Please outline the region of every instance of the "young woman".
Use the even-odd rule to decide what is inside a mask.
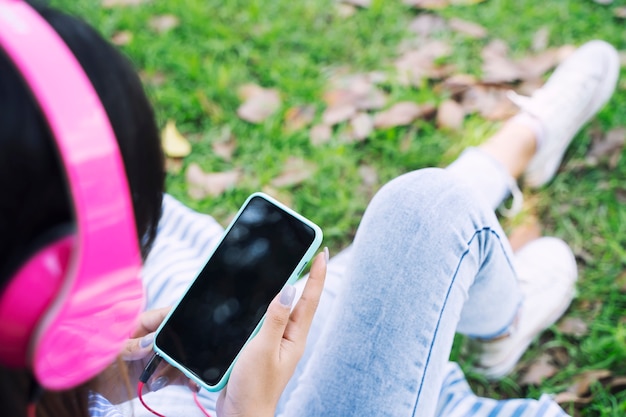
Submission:
[[[542,237],[513,253],[493,213],[523,174],[530,186],[540,186],[551,180],[572,137],[609,100],[620,67],[614,48],[597,40],[582,47],[557,69],[546,85],[530,99],[515,98],[523,110],[481,147],[468,150],[446,170],[426,169],[403,175],[382,188],[367,208],[353,245],[330,261],[327,280],[325,255],[316,258],[309,278],[298,286],[303,295],[297,302],[289,286],[271,303],[263,330],[243,352],[225,389],[219,394],[202,393],[202,402],[217,416],[340,416],[373,414],[395,416],[560,416],[566,414],[549,399],[498,401],[474,397],[457,366],[447,363],[455,331],[473,336],[481,348],[478,369],[493,379],[509,373],[531,340],[563,313],[571,300],[577,273],[571,250],[560,240]],[[144,415],[145,411],[133,402],[112,406],[127,398],[124,381],[135,385],[135,369],[141,369],[164,310],[178,298],[221,234],[221,227],[208,216],[193,212],[163,193],[162,159],[152,112],[136,76],[125,60],[85,24],[44,7],[38,10],[79,63],[101,101],[116,138],[126,172],[138,238],[146,261],[143,272],[150,310],[139,317],[140,326],[128,341],[117,344],[130,369],[118,364],[91,369],[91,373],[102,372],[93,380],[77,377],[71,390],[47,390],[39,397],[37,386],[50,387],[36,369],[37,361],[25,360],[21,367],[0,367],[0,396],[9,415],[76,416]],[[6,191],[0,206],[0,309],[24,260],[42,247],[38,239],[48,230],[82,221],[74,207],[71,183],[64,175],[81,161],[59,163],[54,145],[63,141],[51,132],[51,122],[5,44],[0,55],[0,103],[3,128],[0,134],[0,181]],[[162,368],[147,384],[154,393],[146,396],[153,408],[166,415],[202,415],[192,400],[182,378]],[[12,14],[18,1],[0,0],[0,20]],[[25,357],[37,350],[38,334],[32,334]],[[55,294],[51,304],[67,302],[63,292]],[[74,272],[68,267],[60,274],[65,281]],[[62,57],[51,55],[50,68]],[[15,25],[16,37],[26,26]],[[60,78],[70,88],[75,80]],[[73,326],[87,325],[88,317]],[[0,319],[0,330],[9,323]]]

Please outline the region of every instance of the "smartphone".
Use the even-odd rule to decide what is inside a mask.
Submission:
[[[244,346],[259,330],[268,305],[285,284],[294,282],[319,248],[322,240],[322,231],[317,225],[263,193],[255,193],[247,199],[227,229],[203,268],[157,330],[154,345],[155,352],[194,381],[209,391],[218,391],[224,387],[239,353]]]

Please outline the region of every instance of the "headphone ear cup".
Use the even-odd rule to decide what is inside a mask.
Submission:
[[[57,295],[62,286],[69,261],[73,248],[74,239],[73,235],[58,237],[59,233],[54,231],[55,239],[36,250],[17,270],[9,280],[8,285],[0,295],[0,363],[10,367],[26,367],[30,364],[29,357],[32,350],[32,340],[38,324]]]

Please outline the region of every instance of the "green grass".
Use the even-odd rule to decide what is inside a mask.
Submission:
[[[318,165],[315,174],[302,184],[281,191],[291,197],[294,208],[321,225],[332,253],[349,243],[373,189],[364,189],[357,167],[364,164],[377,169],[380,185],[399,174],[419,167],[448,164],[464,146],[480,142],[498,126],[475,116],[466,119],[463,134],[440,133],[429,121],[418,121],[414,126],[377,132],[363,143],[347,144],[335,138],[324,146],[312,147],[306,130],[287,134],[283,128],[283,113],[294,105],[315,104],[319,117],[324,107],[322,96],[330,73],[345,66],[352,72],[388,70],[400,42],[411,37],[405,28],[417,13],[396,1],[373,0],[372,7],[346,19],[338,18],[330,0],[303,1],[283,0],[261,1],[161,0],[134,7],[103,9],[94,1],[55,0],[51,3],[84,17],[108,37],[123,29],[134,33],[131,43],[121,48],[146,75],[162,74],[166,81],[160,85],[146,85],[162,125],[169,119],[175,120],[181,132],[193,139],[193,152],[183,163],[198,162],[207,172],[242,168],[245,177],[238,186],[219,197],[196,201],[189,197],[183,173],[168,175],[168,191],[193,208],[213,214],[224,223],[249,193],[267,186],[290,156],[300,156]],[[555,327],[542,339],[546,344],[532,346],[525,359],[530,361],[548,347],[563,347],[569,354],[570,362],[539,387],[519,387],[516,373],[497,386],[473,377],[471,382],[478,393],[496,397],[527,395],[537,397],[542,392],[558,392],[570,384],[574,376],[587,369],[605,368],[626,376],[626,296],[614,282],[624,273],[626,262],[626,162],[623,158],[613,170],[604,165],[580,168],[590,142],[589,127],[580,134],[567,153],[562,172],[553,183],[539,191],[539,210],[547,233],[564,238],[579,255],[580,293],[568,314],[589,322],[589,334],[581,338],[560,334]],[[594,38],[606,39],[619,49],[626,49],[624,22],[613,18],[613,9],[626,3],[616,0],[612,6],[601,6],[590,0],[489,0],[476,6],[448,8],[439,12],[444,18],[457,17],[482,24],[489,30],[489,38],[477,41],[444,31],[440,36],[453,44],[455,50],[449,60],[461,70],[480,76],[480,49],[491,39],[502,39],[510,45],[513,56],[523,56],[531,45],[533,33],[544,26],[550,30],[550,45],[579,44]],[[236,117],[238,86],[250,82],[280,90],[284,103],[281,111],[261,125],[250,125]],[[614,416],[626,414],[626,392],[613,394],[598,385],[593,387],[595,399],[582,414],[588,416]],[[626,93],[621,87],[595,121],[603,130],[626,125]],[[393,100],[439,101],[443,98],[427,83],[417,90],[390,83],[386,85]],[[227,126],[239,142],[232,162],[226,162],[211,153],[211,144]],[[165,34],[156,34],[149,27],[149,18],[161,14],[174,14],[182,24]]]

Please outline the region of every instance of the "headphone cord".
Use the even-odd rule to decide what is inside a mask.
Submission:
[[[35,417],[37,409],[37,404],[39,400],[43,394],[44,390],[39,384],[33,376],[31,376],[30,381],[28,395],[27,399],[26,412],[28,417]]]
[[[137,387],[137,395],[139,400],[146,410],[159,417],[166,417],[151,408],[151,407],[147,405],[143,398],[143,389],[145,385],[156,369],[162,360],[162,359],[158,354],[154,353],[144,369],[139,379]],[[194,401],[197,406],[206,417],[212,417],[200,402],[197,394],[194,390],[193,395]],[[32,416],[29,415],[29,417],[34,417],[34,415]]]

